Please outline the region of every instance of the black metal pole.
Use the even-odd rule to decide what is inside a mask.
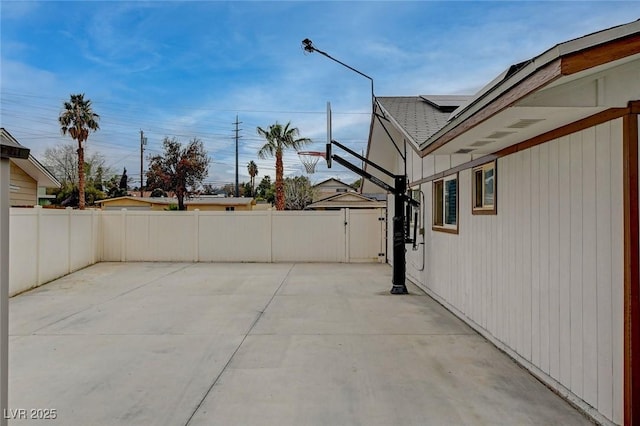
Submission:
[[[404,192],[406,189],[406,176],[395,176],[395,183],[393,229],[393,258],[392,285],[391,294],[407,294],[408,292],[405,284],[406,264],[405,243]]]

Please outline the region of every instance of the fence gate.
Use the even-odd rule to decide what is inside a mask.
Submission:
[[[386,258],[386,214],[385,209],[345,209],[346,246],[347,262],[385,262]]]

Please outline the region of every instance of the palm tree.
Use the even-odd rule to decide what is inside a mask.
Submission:
[[[285,206],[283,172],[284,170],[282,157],[284,149],[291,148],[298,150],[305,144],[312,141],[308,138],[298,138],[299,132],[298,128],[290,127],[290,122],[283,126],[277,122],[265,130],[261,127],[257,127],[257,133],[266,139],[266,143],[258,152],[258,157],[262,159],[275,156],[276,162],[276,178],[275,182],[276,200],[276,210],[284,210]]]
[[[248,163],[247,168],[250,178],[251,192],[252,196],[255,195],[255,176],[258,175],[258,166],[253,160]]]
[[[79,207],[82,211],[85,207],[85,178],[84,155],[84,142],[88,139],[89,131],[95,131],[99,129],[98,121],[100,116],[92,111],[91,100],[84,100],[84,94],[70,94],[70,101],[64,102],[64,110],[59,117],[59,122],[61,126],[61,131],[63,135],[69,134],[72,138],[78,142],[78,177]]]

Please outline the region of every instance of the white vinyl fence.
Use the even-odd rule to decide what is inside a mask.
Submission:
[[[95,263],[99,261],[100,211],[82,211],[70,209],[58,210],[42,209],[39,205],[32,209],[16,208],[10,209],[10,256],[10,282],[9,294],[13,295],[37,286],[74,271]]]
[[[374,262],[385,261],[384,209],[325,211],[178,212],[130,211],[103,211],[53,210],[38,207],[31,209],[10,209],[10,295],[16,294],[97,262],[106,261],[253,262]]]
[[[103,230],[102,261],[167,261],[220,262],[377,262],[384,246],[383,233],[384,222],[378,219],[385,215],[380,209],[359,211],[346,209],[338,211],[279,211],[223,212],[199,212],[107,211],[101,212]]]

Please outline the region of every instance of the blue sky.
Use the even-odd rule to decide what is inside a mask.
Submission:
[[[140,129],[149,138],[146,155],[160,153],[162,138],[174,136],[185,142],[194,137],[201,138],[212,160],[207,182],[217,186],[234,181],[235,160],[234,123],[237,114],[240,121],[240,181],[248,180],[246,165],[252,159],[259,164],[259,181],[264,174],[274,175],[274,160],[258,160],[256,153],[263,142],[256,133],[256,127],[289,122],[315,142],[308,149],[322,150],[326,135],[326,102],[333,104],[333,138],[360,152],[366,148],[371,112],[370,81],[317,54],[303,54],[300,41],[310,37],[316,47],[373,77],[377,96],[413,96],[423,94],[473,94],[510,65],[534,57],[558,43],[640,18],[640,2],[447,2],[359,1],[345,2],[103,1],[1,1],[1,81],[0,122],[7,130],[38,157],[49,147],[72,141],[60,135],[57,118],[70,93],[85,93],[100,116],[100,130],[89,137],[87,151],[101,153],[116,174],[126,167],[133,185],[139,184]],[[331,170],[319,165],[311,180],[317,182],[334,176],[352,183],[357,177],[335,165]],[[292,152],[285,157],[285,174],[303,175],[299,158]]]

